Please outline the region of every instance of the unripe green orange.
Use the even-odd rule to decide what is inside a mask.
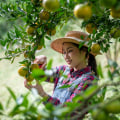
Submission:
[[[26,67],[25,66],[21,66],[18,70],[18,74],[23,77],[27,75],[28,73],[28,71]]]
[[[91,52],[96,54],[100,54],[100,49],[101,49],[99,44],[96,43],[92,45],[91,48]]]
[[[120,113],[120,101],[118,100],[116,100],[112,102],[107,104],[104,108],[108,113],[114,113],[115,114]]]
[[[92,15],[92,11],[91,6],[87,5],[83,5],[80,4],[76,5],[74,9],[74,13],[75,17],[83,19],[85,19],[85,20],[90,18]]]
[[[40,19],[43,20],[48,20],[50,16],[48,11],[42,10],[41,11],[39,15]]]
[[[113,38],[117,38],[120,37],[120,28],[112,28],[110,32],[110,33]]]
[[[92,112],[92,116],[94,120],[107,120],[108,115],[106,114],[108,113],[104,113],[106,112],[100,109],[94,109]]]
[[[90,23],[86,25],[86,31],[91,34],[92,33],[94,32],[92,31],[97,31],[97,28],[95,24],[91,23]]]
[[[42,5],[46,10],[51,11],[49,12],[56,11],[59,7],[60,5],[58,0],[43,0]]]
[[[26,32],[30,35],[34,35],[35,31],[36,28],[32,26],[28,26],[26,30]]]

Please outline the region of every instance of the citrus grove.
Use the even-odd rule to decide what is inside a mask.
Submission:
[[[4,48],[5,52],[5,57],[0,58],[0,60],[7,59],[13,62],[16,57],[23,55],[24,59],[20,63],[20,68],[18,69],[18,73],[23,79],[27,79],[30,84],[34,84],[34,82],[40,82],[45,80],[47,74],[42,70],[38,64],[34,64],[35,57],[35,53],[43,48],[45,48],[47,40],[51,40],[51,36],[54,36],[58,30],[62,29],[63,26],[68,22],[72,20],[81,21],[80,25],[81,29],[89,34],[88,46],[89,46],[88,50],[95,54],[107,53],[111,46],[116,40],[119,45],[120,39],[120,0],[18,0],[10,0],[12,1],[0,2],[0,17],[6,18],[12,21],[20,20],[25,24],[15,26],[13,30],[9,31],[6,38],[0,40],[0,45]],[[28,95],[24,95],[20,98],[18,98],[15,96],[13,91],[9,88],[8,89],[11,95],[16,102],[16,105],[8,113],[4,114],[5,110],[1,102],[0,105],[0,115],[14,118],[18,117],[22,120],[48,120],[49,118],[53,119],[55,116],[59,120],[75,120],[79,117],[87,113],[85,117],[92,120],[120,120],[120,90],[118,89],[120,84],[120,68],[118,64],[114,61],[109,61],[109,64],[107,65],[108,71],[108,80],[106,83],[98,85],[96,82],[84,92],[74,98],[72,103],[66,103],[65,107],[60,106],[56,107],[51,104],[47,104],[44,109],[39,112],[38,107],[45,99],[36,100],[35,103],[29,104]],[[106,93],[109,86],[115,87],[113,92],[113,96],[108,98],[110,99],[105,98]],[[100,64],[98,67],[99,79],[103,79],[104,78],[102,70]],[[70,117],[68,116],[77,110],[81,111],[74,116]],[[50,61],[47,65],[47,69],[50,70],[52,62]],[[108,69],[111,67],[115,68],[112,72]],[[22,102],[18,103],[19,99],[21,100],[22,97]],[[43,76],[42,80],[38,77]],[[113,80],[117,78],[116,82]],[[86,104],[90,104],[87,107]],[[52,76],[50,76],[52,80]]]

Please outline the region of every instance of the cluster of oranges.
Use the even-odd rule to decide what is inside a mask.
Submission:
[[[55,11],[59,8],[60,4],[59,6],[59,1],[57,0],[31,0],[31,1],[34,5],[38,5],[39,2],[39,6],[42,6],[44,8],[40,11],[39,16],[41,22],[39,23],[41,24],[35,23],[36,24],[32,26],[28,26],[26,30],[26,32],[30,35],[34,35],[37,28],[41,25],[42,25],[42,21],[44,23],[46,21],[48,21],[49,24],[50,12],[54,12]],[[55,27],[53,28],[48,28],[47,24],[45,27],[46,27],[46,33],[51,36],[55,35],[56,33],[56,28]]]
[[[39,65],[37,64],[31,64],[31,66],[29,68],[24,64],[22,65],[21,66],[18,70],[18,74],[23,77],[29,82],[32,82],[34,79],[32,75],[31,74],[34,69],[39,69]]]

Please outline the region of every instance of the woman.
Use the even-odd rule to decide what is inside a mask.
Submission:
[[[27,81],[25,79],[25,87],[29,89],[34,88],[36,88],[37,89],[40,96],[42,97],[46,97],[47,99],[45,103],[47,103],[49,102],[55,105],[63,104],[65,102],[72,102],[72,99],[78,94],[82,91],[86,89],[91,83],[95,78],[96,75],[97,77],[96,65],[95,54],[91,52],[88,52],[87,43],[90,40],[87,34],[79,31],[71,31],[67,33],[65,37],[54,40],[51,44],[51,48],[52,48],[56,51],[61,53],[63,56],[68,65],[68,66],[65,65],[54,68],[56,69],[54,80],[54,89],[53,96],[49,96],[43,89],[41,85],[37,84],[35,86],[29,85],[27,85]],[[46,57],[44,56],[38,56],[33,63],[42,64],[42,68],[44,69],[46,64]],[[60,75],[60,71],[63,71],[63,74],[68,76],[65,79],[64,77]],[[72,85],[68,88],[59,88],[64,85]],[[83,46],[79,49],[79,46],[81,42]],[[50,79],[46,80],[49,81],[49,80]]]

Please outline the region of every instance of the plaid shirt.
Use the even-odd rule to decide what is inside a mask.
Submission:
[[[71,94],[70,98],[69,98],[64,102],[72,102],[72,99],[78,94],[82,91],[84,91],[90,84],[88,83],[93,82],[91,81],[95,79],[95,76],[92,74],[88,74],[84,79],[83,77],[83,81],[79,83],[77,87],[75,87],[75,88]],[[71,67],[69,74],[68,72],[67,77],[66,79],[62,81],[62,85],[70,85],[72,82],[73,81],[80,77],[84,74],[91,72],[91,67],[89,66],[85,68],[77,71],[74,71],[73,67],[72,69]],[[57,76],[53,79],[54,85],[54,89],[53,93],[54,92],[57,85],[58,81],[61,76],[61,71],[62,71],[64,72],[67,66],[63,65],[63,66],[56,67],[56,71],[55,73]],[[57,105],[61,104],[60,100],[57,98],[50,96],[49,96],[47,100],[44,104],[48,102],[53,103],[51,104]],[[51,82],[50,79],[47,79],[47,82]],[[66,80],[69,78],[70,78],[70,81]]]

